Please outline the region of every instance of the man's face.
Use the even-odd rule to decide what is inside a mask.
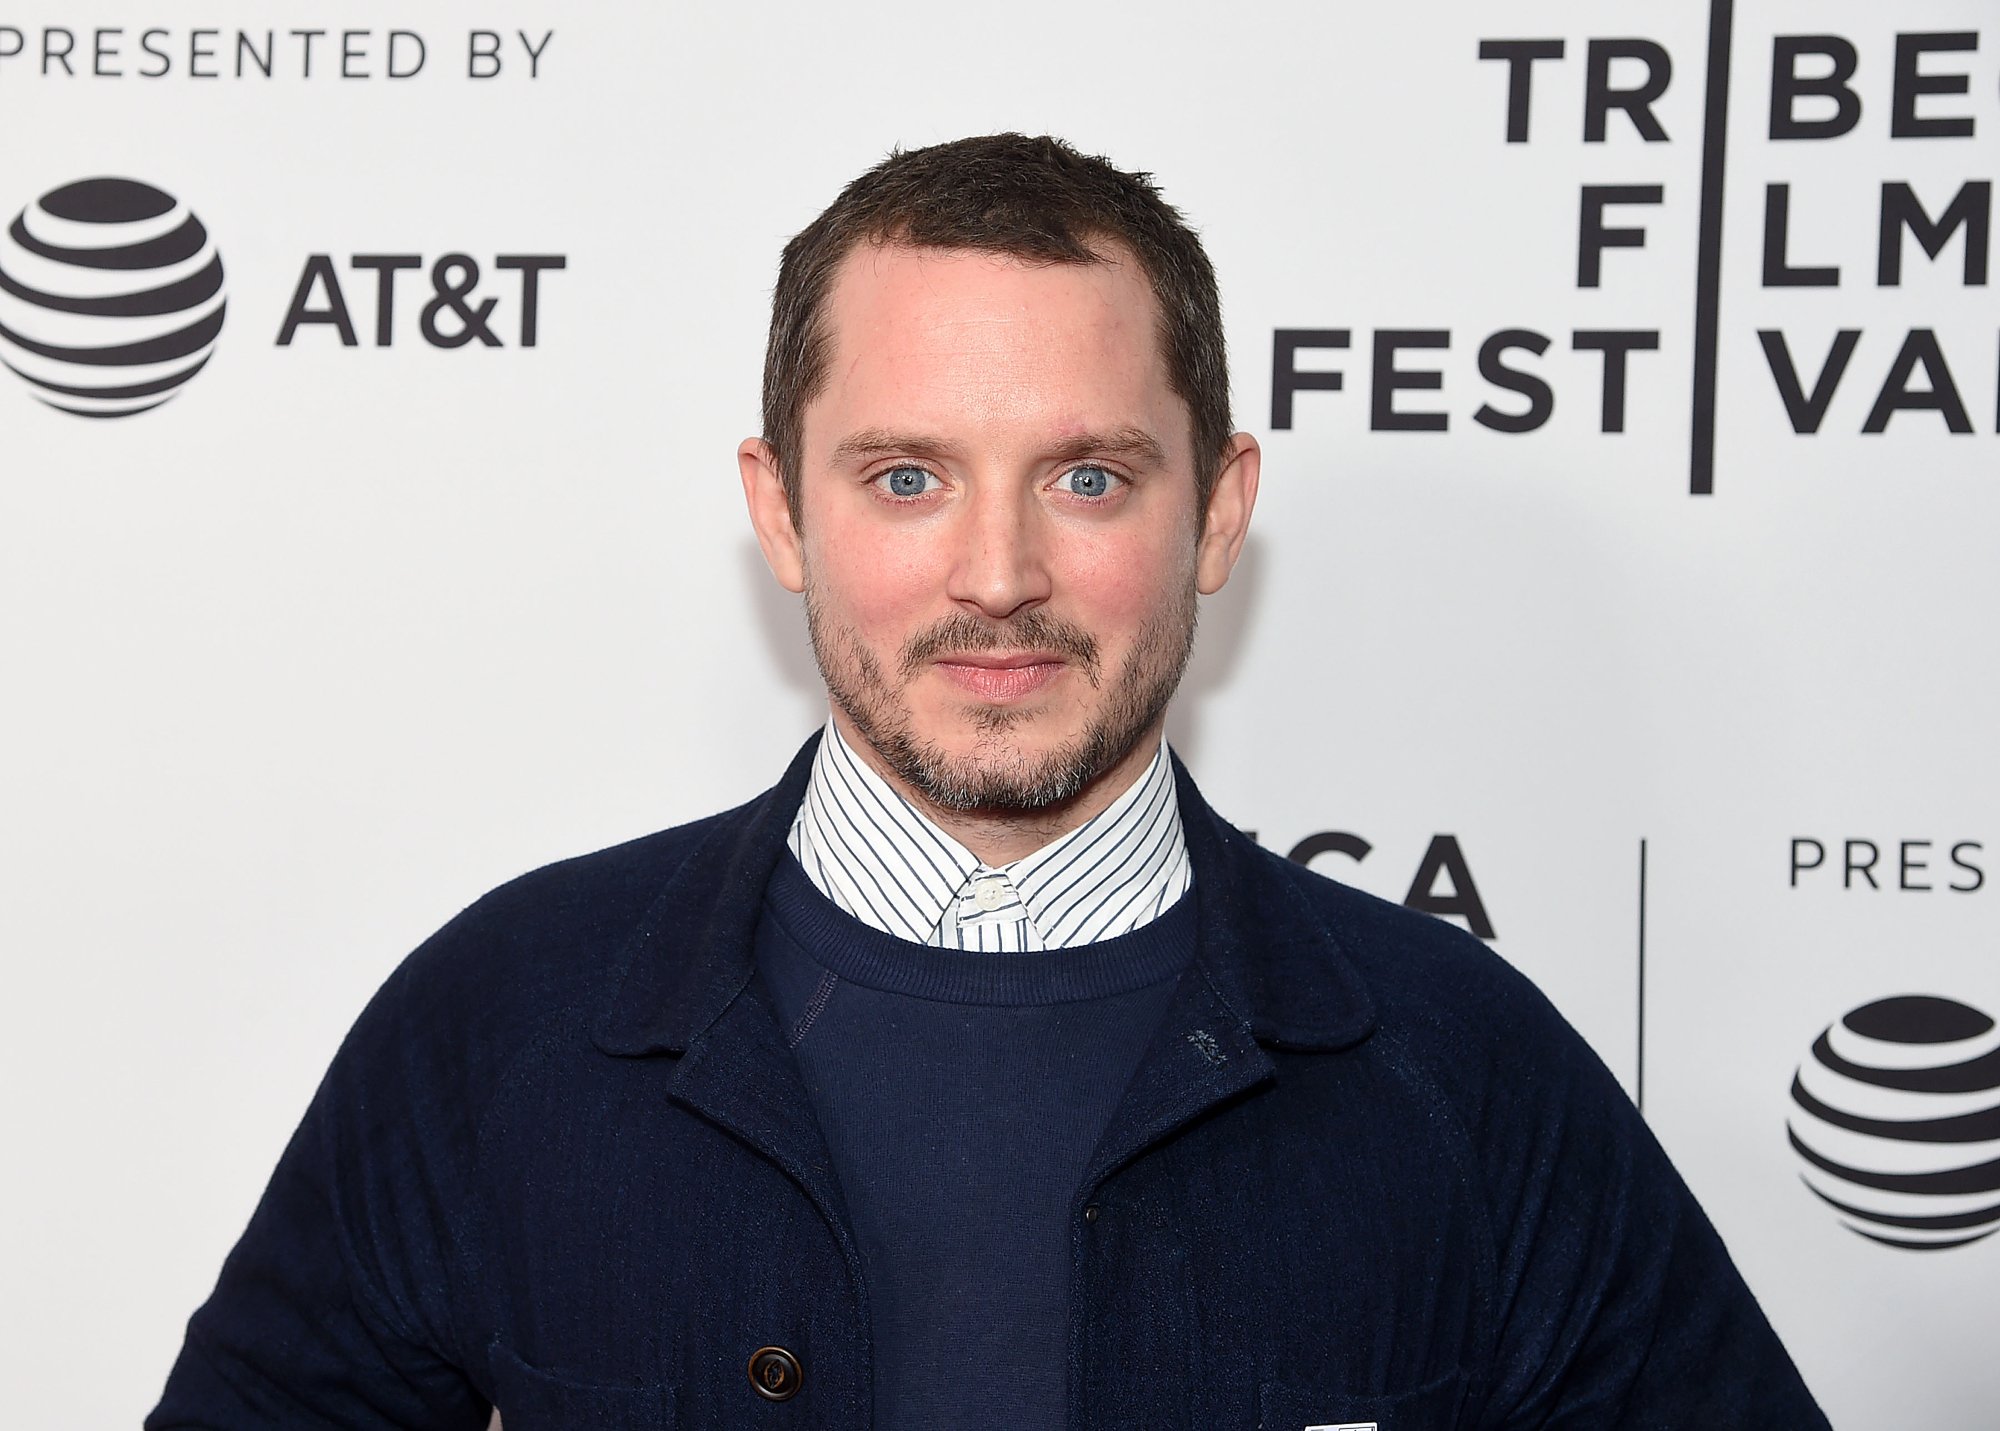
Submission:
[[[1134,261],[1032,266],[1003,256],[887,245],[862,247],[848,257],[829,294],[827,383],[803,416],[800,529],[792,535],[814,649],[843,726],[908,785],[944,809],[1038,810],[1071,799],[1151,741],[1184,666],[1194,631],[1196,590],[1205,574],[1188,409],[1170,387],[1158,347],[1155,299]]]

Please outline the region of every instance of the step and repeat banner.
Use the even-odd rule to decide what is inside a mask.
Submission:
[[[1271,849],[1470,929],[1542,985],[1624,1081],[1712,1215],[1835,1425],[1992,1426],[2000,1400],[2000,671],[2000,309],[1991,297],[2000,120],[2000,17],[1987,0],[1721,0],[1206,7],[785,5],[80,3],[0,4],[0,1061],[5,1076],[0,1315],[10,1423],[55,1427],[136,1422],[346,1026],[401,955],[480,892],[530,867],[721,809],[765,787],[825,711],[795,602],[768,580],[742,514],[732,447],[754,429],[767,302],[781,243],[889,148],[1002,129],[1052,132],[1155,176],[1203,234],[1222,278],[1239,420],[1266,445],[1264,496],[1238,577],[1212,602],[1170,733],[1218,807]]]

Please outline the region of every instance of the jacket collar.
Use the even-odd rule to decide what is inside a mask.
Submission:
[[[711,820],[706,836],[667,881],[622,948],[594,1029],[595,1043],[607,1053],[625,1056],[685,1052],[744,990],[752,978],[754,936],[769,875],[785,851],[789,828],[803,798],[819,737],[804,744],[779,783],[759,798]],[[1227,1008],[1259,1043],[1294,1051],[1336,1051],[1360,1042],[1374,1027],[1373,1005],[1326,912],[1307,899],[1297,872],[1226,823],[1209,808],[1177,756],[1173,762],[1198,911],[1197,963]]]

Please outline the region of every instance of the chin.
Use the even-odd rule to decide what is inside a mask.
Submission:
[[[948,740],[912,729],[909,740],[891,740],[882,752],[904,780],[937,805],[954,810],[1037,811],[1065,804],[1078,796],[1123,755],[1081,733],[1037,729],[1025,740],[1008,728],[968,731],[960,724]],[[1001,716],[1009,727],[1026,723],[1032,713],[1017,707],[986,707],[972,724],[985,724],[987,716]]]

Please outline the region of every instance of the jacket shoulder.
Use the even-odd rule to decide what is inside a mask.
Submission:
[[[1495,1287],[1487,1404],[1492,1417],[1509,1425],[1606,1424],[1607,1407],[1622,1407],[1618,1425],[1682,1426],[1722,1417],[1735,1425],[1822,1427],[1827,1425],[1707,1218],[1624,1090],[1593,1049],[1530,980],[1476,937],[1441,919],[1386,902],[1295,866],[1285,874],[1330,932],[1370,995],[1376,1022],[1370,1037],[1353,1050],[1409,1101],[1388,1093],[1377,1106],[1410,1139],[1428,1138],[1454,1154],[1476,1188]],[[1657,1326],[1676,1329],[1669,1339],[1650,1334]]]
[[[474,901],[405,958],[389,976],[358,1019],[337,1062],[378,1075],[395,1069],[402,1084],[449,1088],[471,1108],[482,1105],[517,1054],[547,1035],[571,1032],[621,969],[628,939],[680,867],[739,812],[731,811],[542,866],[502,884]]]
[[[1527,976],[1478,938],[1452,923],[1351,888],[1272,854],[1271,859],[1290,867],[1286,875],[1321,918],[1367,991],[1376,1017],[1370,1043],[1412,1083],[1421,1085],[1452,1107],[1467,1136],[1482,1144],[1494,1136],[1527,1135],[1531,1126],[1563,1121],[1585,1107],[1612,1115],[1622,1127],[1631,1104],[1595,1050]]]
[[[1567,1037],[1577,1039],[1533,982],[1480,939],[1455,924],[1345,885],[1275,854],[1265,853],[1332,931],[1341,950],[1365,984],[1387,1029],[1432,1030],[1469,1036],[1476,1030],[1504,1038],[1528,1025],[1540,1027],[1553,1018]]]

